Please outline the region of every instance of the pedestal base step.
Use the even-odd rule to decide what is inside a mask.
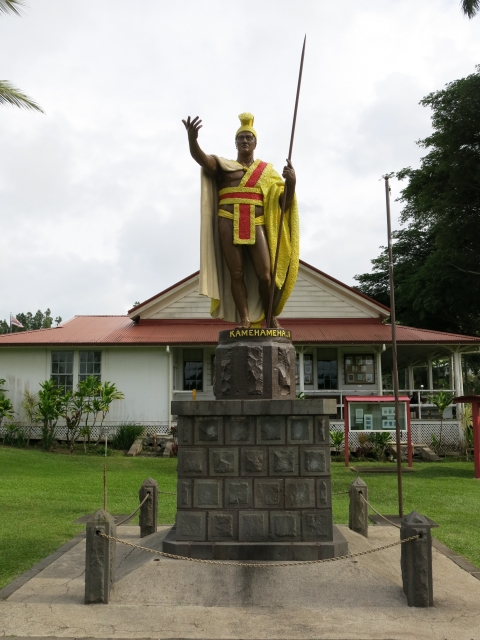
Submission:
[[[348,544],[344,536],[337,527],[333,525],[333,540],[326,542],[240,542],[236,541],[228,542],[188,542],[176,540],[176,530],[174,526],[164,539],[162,550],[167,553],[193,558],[238,561],[299,561],[325,559],[348,554]]]

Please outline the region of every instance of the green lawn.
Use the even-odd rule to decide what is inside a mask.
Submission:
[[[108,483],[108,510],[113,513],[130,513],[138,504],[138,490],[143,480],[150,476],[158,481],[160,490],[175,492],[177,460],[158,458],[94,457],[51,454],[33,450],[25,450],[0,447],[0,588],[28,569],[83,529],[85,525],[76,525],[72,522],[79,517],[103,507],[103,465],[106,459]],[[414,509],[438,522],[441,528],[434,530],[434,536],[480,567],[480,482],[473,479],[473,463],[443,461],[438,463],[415,463],[415,473],[403,475],[405,514]],[[363,478],[369,487],[369,499],[373,506],[386,515],[395,513],[397,508],[397,482],[395,474],[364,474]],[[340,463],[332,463],[332,493],[346,491],[355,475]],[[159,522],[170,523],[174,521],[176,496],[160,495]],[[348,519],[348,495],[333,495],[334,518],[336,523],[346,523]]]
[[[113,514],[130,514],[138,505],[138,491],[143,481],[150,476],[157,480],[160,491],[176,492],[177,459],[110,457],[50,454],[39,451],[0,447],[0,588],[28,569],[84,529],[86,525],[72,524],[75,519],[103,507],[103,464],[107,465],[108,510]],[[171,495],[159,495],[159,523],[173,523],[176,509],[176,497]]]

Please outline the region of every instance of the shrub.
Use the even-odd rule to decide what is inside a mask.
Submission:
[[[124,423],[119,428],[112,441],[112,448],[116,449],[127,450],[131,447],[135,440],[141,436],[144,431],[144,427],[135,423]]]
[[[25,447],[27,443],[24,432],[23,428],[15,423],[11,423],[4,427],[5,431],[4,433],[3,444],[8,445],[20,447]]]

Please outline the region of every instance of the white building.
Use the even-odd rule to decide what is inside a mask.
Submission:
[[[110,425],[130,420],[154,428],[168,425],[172,419],[169,412],[170,400],[191,398],[191,389],[197,388],[197,399],[213,399],[212,375],[214,354],[219,331],[232,326],[209,316],[210,300],[198,294],[198,272],[134,307],[124,316],[77,316],[55,328],[0,335],[0,378],[6,378],[10,398],[21,417],[21,402],[24,390],[38,391],[40,382],[52,377],[64,388],[75,388],[78,381],[91,373],[114,383],[125,395],[125,400],[115,402],[109,415]],[[282,326],[291,330],[297,353],[297,390],[311,396],[336,397],[338,410],[335,422],[339,429],[343,419],[343,399],[345,395],[382,395],[391,390],[391,326],[385,323],[389,309],[302,261],[297,282],[280,318]],[[436,415],[427,398],[432,389],[448,388],[458,395],[463,395],[461,353],[479,351],[480,338],[398,326],[397,335],[401,390],[411,397],[413,422],[423,423]],[[458,421],[451,424],[458,435]]]

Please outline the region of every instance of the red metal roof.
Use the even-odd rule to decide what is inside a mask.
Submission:
[[[213,345],[217,343],[219,331],[235,326],[219,320],[147,320],[136,323],[126,316],[75,316],[74,318],[54,328],[0,335],[0,347],[47,345],[57,346],[92,345],[129,345],[206,344]],[[379,344],[391,342],[391,326],[372,319],[286,319],[281,322],[283,327],[292,331],[293,342],[303,344]],[[397,340],[399,344],[480,344],[480,338],[414,328],[397,325]]]

